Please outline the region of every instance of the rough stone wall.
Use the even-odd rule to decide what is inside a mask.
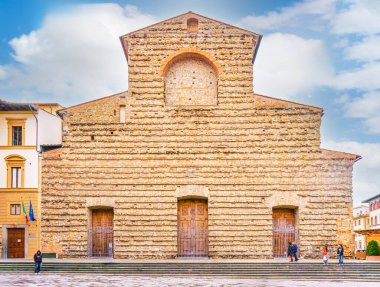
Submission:
[[[117,95],[95,102],[68,109],[63,113],[64,121],[63,147],[59,153],[46,153],[43,160],[42,239],[43,248],[53,249],[67,257],[86,257],[87,253],[88,208],[92,206],[110,206],[114,208],[114,241],[116,258],[174,258],[177,253],[177,196],[204,196],[208,198],[209,225],[209,255],[213,257],[234,258],[272,258],[272,208],[278,206],[296,207],[301,251],[305,257],[320,257],[319,247],[327,241],[335,245],[339,239],[349,246],[349,234],[352,228],[350,213],[352,207],[351,190],[352,156],[325,152],[320,149],[320,131],[321,109],[252,94],[252,58],[257,36],[198,16],[200,29],[197,34],[187,32],[186,21],[190,15],[184,15],[125,36],[122,41],[128,41],[129,89],[126,99]],[[195,107],[165,105],[165,77],[159,72],[165,59],[180,49],[196,49],[213,56],[221,71],[218,77],[218,105]],[[121,123],[113,112],[125,103],[127,111],[126,123]]]
[[[63,112],[62,111],[61,115],[67,117],[63,125],[63,132],[67,132],[65,125],[70,122],[74,122],[80,125],[83,123],[89,123],[89,122],[106,124],[111,123],[120,122],[120,105],[125,104],[125,99],[128,93],[124,92],[116,95],[119,96],[108,96],[100,99],[76,106],[75,106],[70,109],[74,114],[75,111],[75,117],[72,121],[70,118],[74,115]]]

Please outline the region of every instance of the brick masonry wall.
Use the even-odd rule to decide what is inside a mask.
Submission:
[[[193,14],[186,14],[124,36],[122,40],[128,47],[129,91],[68,109],[63,114],[64,124],[63,149],[44,154],[42,173],[42,217],[42,243],[45,250],[55,250],[65,257],[87,257],[87,230],[89,222],[89,208],[93,206],[110,206],[114,208],[114,241],[116,258],[174,258],[177,253],[177,203],[179,195],[205,195],[208,199],[209,225],[209,256],[217,258],[272,258],[272,208],[277,206],[296,207],[301,253],[305,257],[320,257],[320,246],[327,242],[333,245],[343,241],[349,254],[352,250],[352,167],[355,158],[351,155],[320,150],[320,133],[321,109],[252,94],[252,57],[259,36],[195,15],[199,20],[199,33],[187,33],[186,20]],[[165,105],[165,61],[179,50],[186,52],[198,50],[208,56],[218,69],[218,104],[194,107]],[[119,105],[126,105],[126,123],[119,123]]]

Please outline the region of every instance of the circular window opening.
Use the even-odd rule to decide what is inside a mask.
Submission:
[[[189,18],[187,21],[187,28],[188,32],[193,33],[198,31],[198,19],[194,18]]]

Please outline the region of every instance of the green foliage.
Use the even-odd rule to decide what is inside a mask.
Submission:
[[[367,246],[366,255],[369,256],[375,256],[379,255],[379,247],[377,241],[373,240],[369,242]]]

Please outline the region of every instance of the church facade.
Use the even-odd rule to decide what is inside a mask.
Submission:
[[[301,256],[308,258],[320,257],[320,249],[326,242],[333,246],[343,242],[347,256],[354,250],[352,215],[352,175],[354,162],[359,159],[357,155],[320,148],[320,127],[323,109],[260,95],[253,92],[254,59],[262,36],[194,13],[189,12],[120,37],[128,64],[128,91],[64,109],[59,112],[63,120],[63,148],[44,153],[42,164],[42,252],[54,252],[63,257],[111,256],[115,258],[165,258],[188,257],[235,258],[269,258],[285,256],[289,240],[298,243]]]

